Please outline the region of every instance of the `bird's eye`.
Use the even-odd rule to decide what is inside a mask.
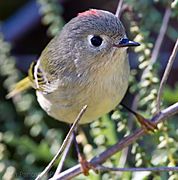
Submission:
[[[93,36],[92,36],[90,40],[92,45],[96,47],[98,47],[102,44],[103,40],[100,36],[95,35]]]

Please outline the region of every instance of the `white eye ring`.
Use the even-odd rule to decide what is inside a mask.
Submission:
[[[103,42],[103,38],[101,36],[97,35],[88,35],[88,38],[87,38],[89,42],[90,45],[97,48],[98,47],[102,46]]]

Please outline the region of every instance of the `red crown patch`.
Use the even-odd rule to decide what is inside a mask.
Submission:
[[[98,15],[98,11],[94,9],[90,9],[92,10],[88,10],[81,13],[78,13],[78,16],[87,16],[94,15]]]

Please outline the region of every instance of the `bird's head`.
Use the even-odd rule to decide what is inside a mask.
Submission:
[[[134,46],[138,46],[140,44],[133,41],[131,41],[127,38],[124,27],[119,19],[113,14],[107,11],[101,10],[92,9],[79,14],[65,25],[63,29],[60,37],[65,39],[66,43],[73,53],[72,53],[76,62],[76,63],[80,63],[91,66],[93,65],[101,65],[105,61],[110,61],[109,56],[110,58],[112,53],[113,55],[113,51],[118,51],[121,53],[126,50],[126,47]]]

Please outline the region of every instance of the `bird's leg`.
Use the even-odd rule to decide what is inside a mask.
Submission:
[[[131,109],[122,103],[121,104],[121,105],[135,116],[137,120],[146,131],[151,132],[149,131],[153,132],[157,129],[157,125],[153,122],[143,117],[143,116],[136,112]]]
[[[81,169],[84,175],[87,176],[89,175],[89,170],[91,169],[95,170],[95,168],[91,163],[87,161],[85,156],[82,154],[81,154],[76,138],[76,132],[75,131],[73,132],[74,136],[74,145],[75,145],[78,157],[78,160],[81,165]]]

